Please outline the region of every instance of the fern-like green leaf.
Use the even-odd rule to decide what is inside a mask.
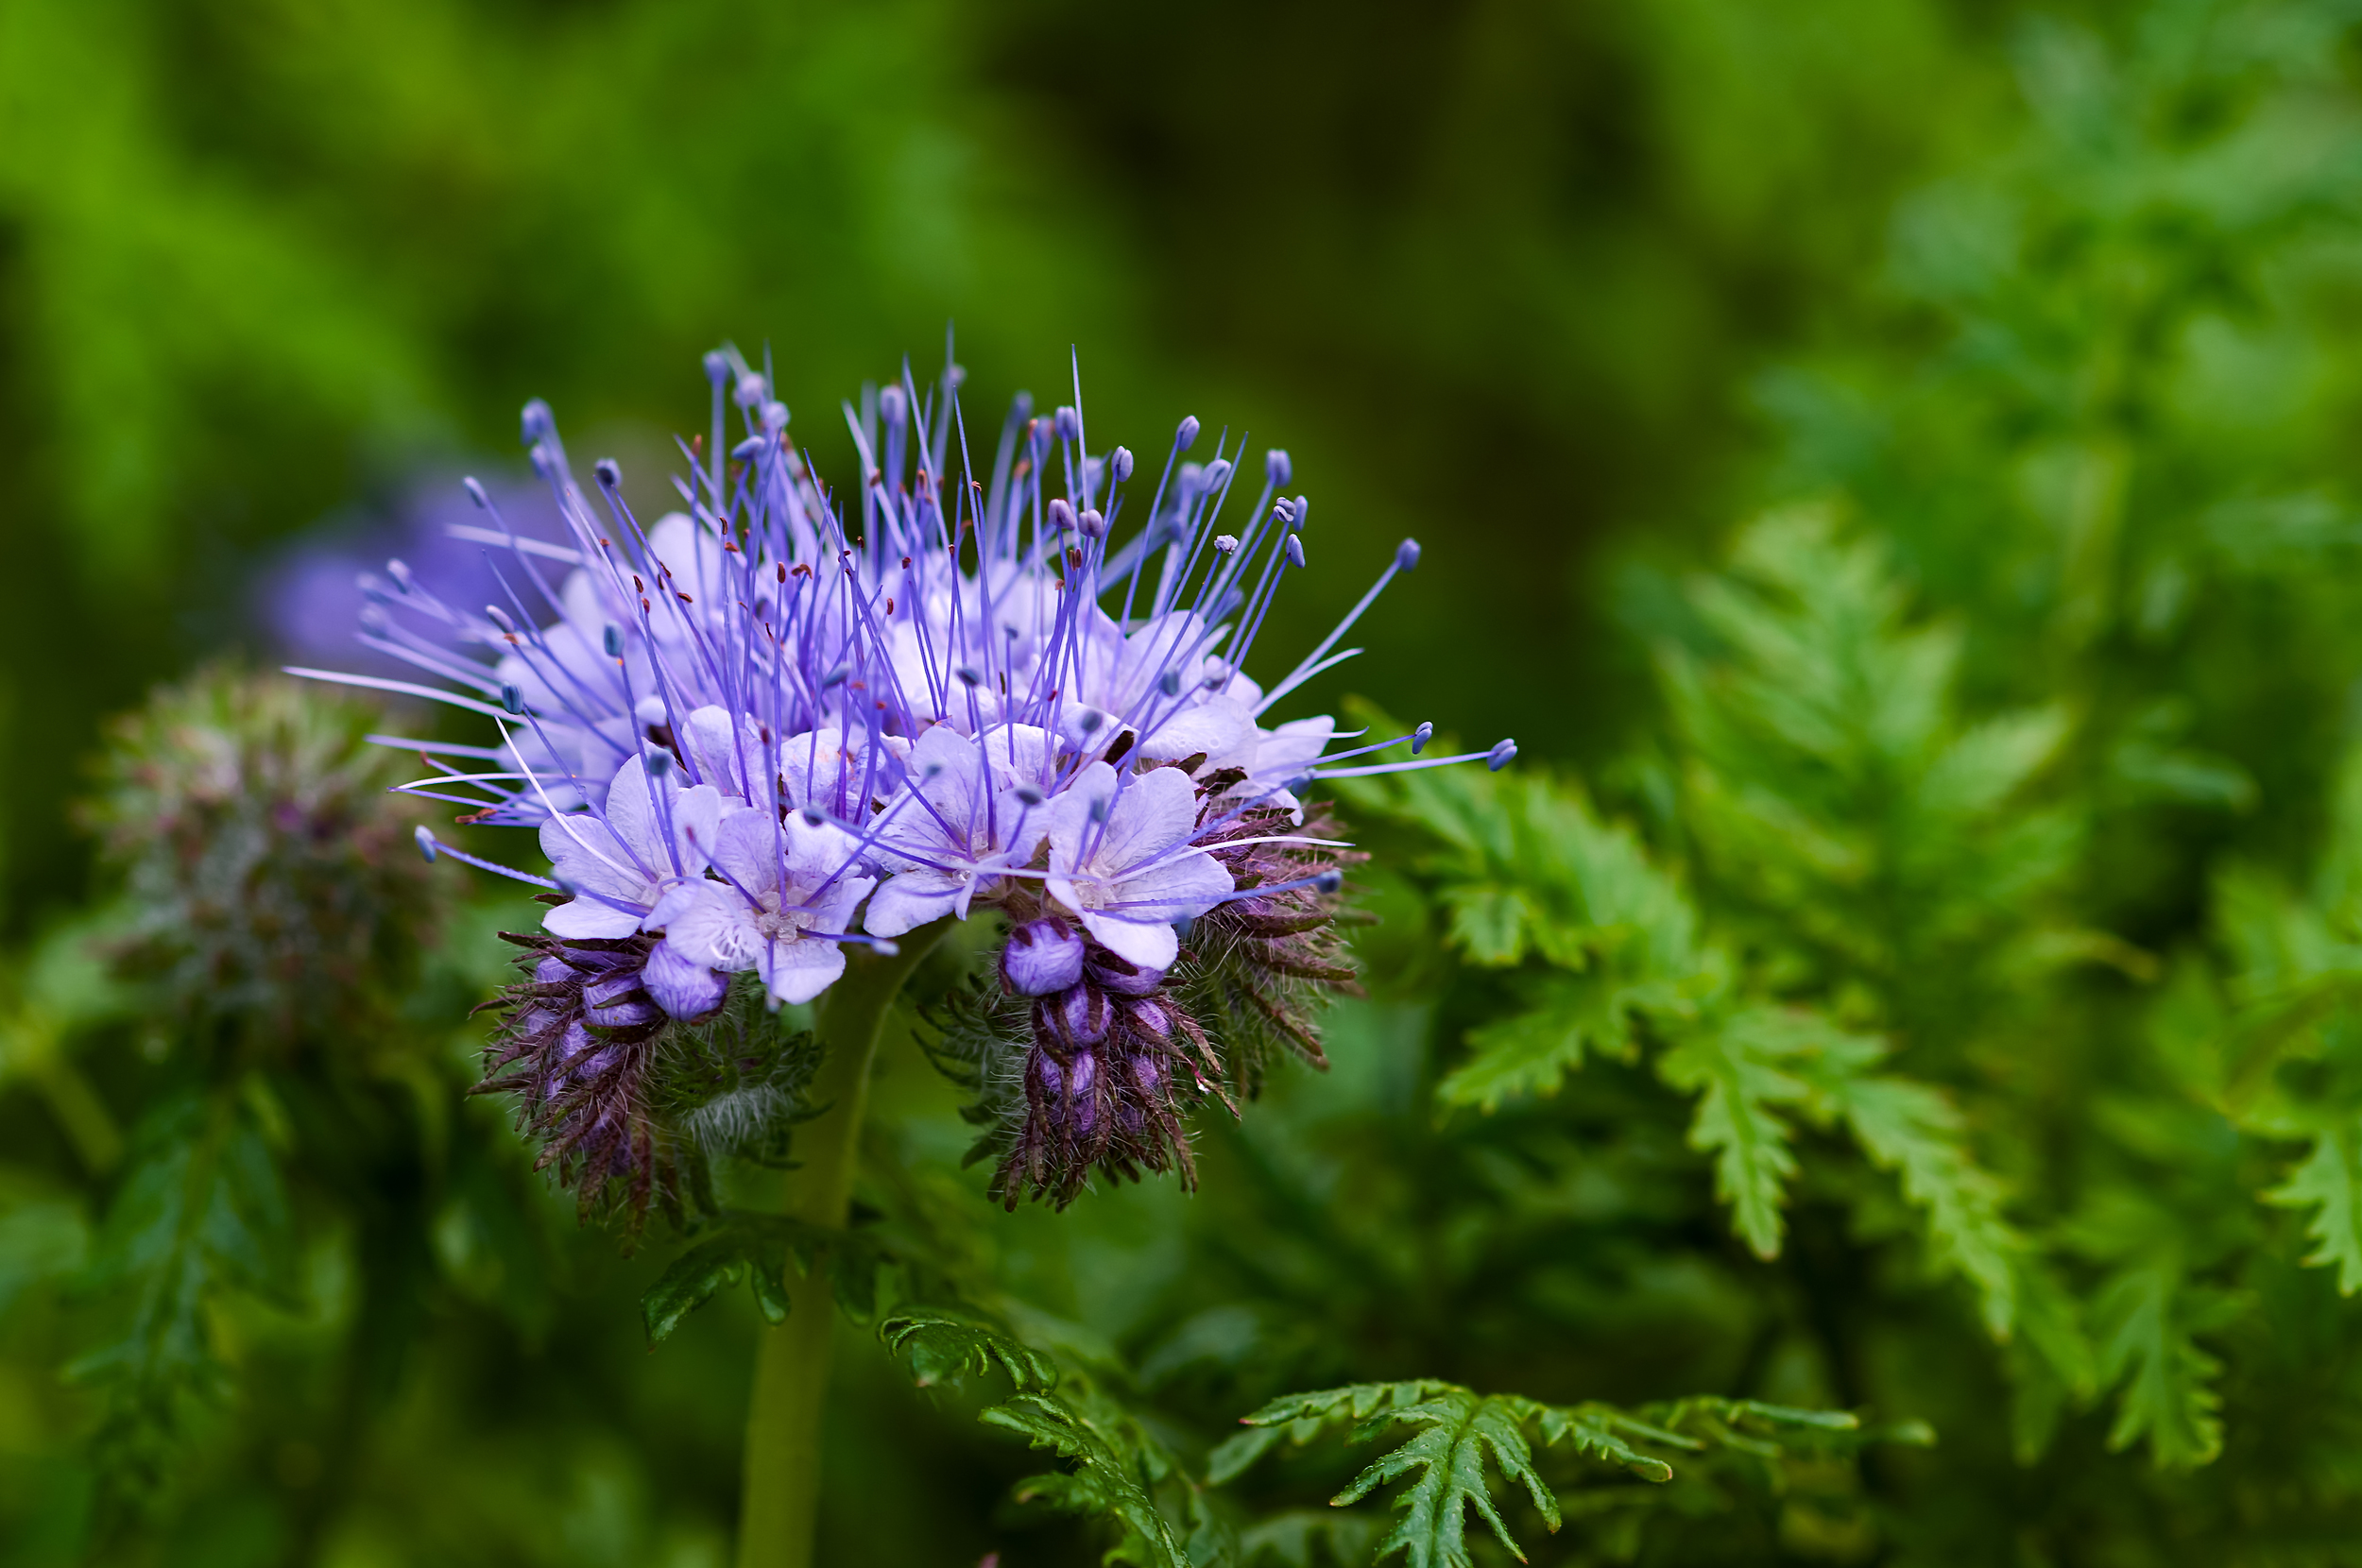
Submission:
[[[2018,1266],[2028,1251],[2024,1237],[2001,1214],[2001,1184],[1978,1165],[1964,1144],[1960,1114],[1943,1095],[1929,1086],[1889,1075],[1832,1076],[1826,1091],[1846,1126],[1874,1165],[1898,1174],[1905,1199],[1925,1213],[1930,1260],[1940,1269],[1956,1269],[1975,1287],[1986,1329],[2003,1338],[2012,1331],[2017,1316]]]
[[[1587,1049],[1616,1056],[1629,1055],[1633,1044],[1629,1011],[1636,997],[1607,973],[1554,974],[1548,978],[1532,1010],[1469,1032],[1471,1056],[1438,1084],[1437,1095],[1446,1103],[1495,1110],[1504,1100],[1520,1095],[1554,1093],[1566,1073],[1579,1066]]]
[[[2156,1465],[2166,1470],[2208,1463],[2219,1454],[2223,1438],[2219,1396],[2209,1385],[2222,1371],[2220,1362],[2199,1347],[2192,1337],[2194,1321],[2207,1318],[2174,1268],[2158,1263],[2121,1270],[2103,1290],[2096,1308],[2101,1323],[2100,1378],[2106,1383],[2126,1379],[2109,1440],[2111,1448],[2124,1449],[2147,1438]]]
[[[1491,966],[1514,965],[1525,955],[1529,943],[1528,930],[1541,924],[1530,901],[1520,890],[1488,883],[1456,885],[1446,890],[1443,898],[1450,915],[1450,935],[1473,962]]]
[[[1868,1433],[1852,1414],[1709,1397],[1674,1402],[1632,1412],[1598,1403],[1558,1407],[1515,1395],[1481,1395],[1457,1385],[1419,1379],[1396,1384],[1361,1384],[1283,1396],[1242,1419],[1250,1429],[1219,1447],[1208,1467],[1209,1483],[1232,1479],[1283,1440],[1298,1445],[1349,1424],[1353,1441],[1368,1441],[1402,1424],[1420,1428],[1410,1440],[1366,1467],[1333,1500],[1333,1507],[1355,1504],[1381,1486],[1410,1478],[1395,1504],[1403,1515],[1378,1548],[1378,1559],[1402,1552],[1414,1568],[1466,1568],[1472,1560],[1465,1537],[1466,1514],[1473,1509],[1510,1551],[1524,1559],[1499,1512],[1492,1473],[1521,1487],[1554,1532],[1562,1518],[1561,1502],[1533,1467],[1532,1442],[1566,1446],[1580,1456],[1621,1467],[1646,1482],[1672,1480],[1673,1467],[1654,1450],[1697,1454],[1718,1447],[1774,1458],[1791,1443],[1843,1449],[1871,1440],[1926,1442],[1932,1436],[1917,1423]]]
[[[1356,1435],[1364,1440],[1395,1423],[1412,1424],[1421,1428],[1410,1440],[1368,1466],[1332,1500],[1333,1506],[1349,1506],[1380,1486],[1415,1473],[1415,1477],[1395,1503],[1404,1515],[1378,1546],[1377,1560],[1403,1552],[1413,1568],[1472,1568],[1464,1542],[1465,1512],[1473,1508],[1520,1562],[1526,1560],[1493,1502],[1485,1466],[1488,1456],[1505,1478],[1523,1485],[1553,1532],[1561,1523],[1555,1496],[1532,1468],[1530,1445],[1520,1429],[1521,1402],[1454,1388],[1425,1401],[1376,1412]]]
[[[2316,1245],[2304,1260],[2309,1267],[2334,1266],[2337,1270],[2339,1293],[2351,1296],[2362,1287],[2362,1135],[2352,1126],[2324,1130],[2316,1135],[2312,1150],[2281,1185],[2265,1194],[2267,1202],[2285,1206],[2313,1208],[2306,1233]]]
[[[1096,1418],[1053,1393],[1022,1392],[983,1412],[982,1422],[1020,1435],[1034,1446],[1050,1450],[1072,1463],[1072,1469],[1030,1477],[1018,1483],[1016,1494],[1019,1502],[1039,1501],[1065,1511],[1111,1520],[1124,1534],[1106,1560],[1136,1562],[1146,1568],[1191,1568],[1191,1558],[1155,1504],[1138,1446],[1116,1423]]]
[[[107,1399],[98,1445],[119,1481],[139,1489],[154,1483],[190,1402],[218,1398],[228,1376],[213,1341],[212,1308],[229,1292],[239,1291],[292,1306],[296,1291],[292,1219],[276,1159],[246,1097],[188,1095],[166,1102],[142,1125],[136,1159],[92,1249],[83,1287],[97,1297],[107,1338],[67,1368],[68,1377],[99,1385]]]
[[[1364,1516],[1329,1510],[1301,1508],[1286,1510],[1263,1519],[1241,1532],[1238,1558],[1241,1568],[1277,1563],[1282,1568],[1314,1568],[1321,1563],[1361,1563],[1370,1561],[1376,1531]],[[1323,1556],[1315,1556],[1316,1542],[1326,1550]]]
[[[1111,1525],[1120,1536],[1103,1560],[1149,1568],[1181,1568],[1229,1557],[1232,1544],[1230,1527],[1206,1506],[1202,1489],[1140,1420],[1096,1387],[1088,1373],[1060,1367],[1053,1358],[968,1310],[932,1305],[896,1312],[880,1321],[878,1335],[921,1387],[952,1385],[999,1372],[1015,1387],[1011,1397],[983,1410],[980,1422],[1011,1432],[1070,1462],[1069,1468],[1025,1478],[1014,1488],[1018,1503],[1036,1503]],[[1187,1525],[1186,1540],[1156,1502],[1159,1487],[1179,1491],[1178,1517]]]
[[[1970,819],[1996,810],[2057,757],[2069,733],[2070,722],[2063,708],[2051,707],[2001,715],[1959,734],[1932,761],[1917,782],[1916,802],[1924,812],[1935,819]]]
[[[933,1309],[901,1312],[881,1321],[877,1332],[889,1350],[906,1364],[919,1387],[957,1383],[968,1376],[1002,1372],[1020,1391],[1049,1390],[1057,1382],[1057,1369],[1047,1356],[1005,1334],[973,1320]]]
[[[1807,1046],[1812,1037],[1777,1010],[1751,1008],[1689,1032],[1658,1059],[1658,1072],[1672,1087],[1700,1096],[1688,1139],[1693,1147],[1713,1156],[1718,1198],[1733,1206],[1735,1230],[1761,1258],[1778,1254],[1784,1228],[1781,1211],[1787,1180],[1796,1172],[1790,1127],[1773,1107],[1797,1104],[1810,1097],[1807,1083],[1789,1070],[1785,1060]]]
[[[860,1321],[874,1312],[876,1274],[885,1256],[875,1242],[858,1232],[830,1231],[782,1217],[732,1211],[727,1214],[672,1263],[643,1293],[641,1305],[644,1329],[652,1344],[665,1339],[690,1315],[726,1288],[744,1282],[750,1287],[760,1313],[773,1325],[784,1321],[792,1309],[786,1272],[792,1264],[801,1275],[825,1264],[837,1305]]]

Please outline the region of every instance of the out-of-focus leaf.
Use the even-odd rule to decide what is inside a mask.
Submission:
[[[782,1323],[792,1310],[786,1270],[792,1266],[801,1274],[826,1264],[837,1305],[859,1321],[874,1310],[876,1272],[885,1256],[875,1241],[857,1231],[831,1231],[780,1217],[732,1210],[674,1260],[642,1296],[642,1322],[651,1343],[667,1338],[686,1317],[727,1287],[746,1282],[766,1322]]]
[[[2108,1384],[2125,1379],[2108,1442],[2119,1450],[2146,1439],[2158,1467],[2173,1470],[2205,1464],[2220,1454],[2222,1443],[2221,1397],[2210,1384],[2223,1372],[2221,1361],[2199,1348],[2192,1338],[2192,1319],[2204,1319],[2186,1286],[2169,1265],[2147,1264],[2120,1271],[2100,1294],[2097,1304],[2100,1351],[2099,1377]]]
[[[2351,1296],[2362,1287],[2362,1129],[2348,1127],[2321,1131],[2315,1136],[2311,1152],[2291,1170],[2285,1184],[2265,1193],[2267,1202],[2291,1207],[2314,1209],[2306,1232],[2316,1246],[2303,1261],[2310,1267],[2335,1266],[2340,1293]]]
[[[1809,1042],[1777,1013],[1749,1012],[1689,1033],[1660,1057],[1657,1069],[1669,1084],[1699,1097],[1689,1136],[1692,1146],[1713,1157],[1717,1196],[1733,1206],[1733,1226],[1759,1257],[1777,1256],[1784,1229],[1781,1214],[1787,1182],[1797,1170],[1790,1125],[1777,1108],[1806,1101],[1810,1085],[1789,1070],[1789,1059]]]
[[[101,1444],[121,1482],[135,1488],[154,1485],[192,1402],[216,1400],[224,1390],[224,1369],[211,1326],[211,1311],[230,1292],[245,1292],[291,1307],[298,1289],[294,1238],[286,1193],[268,1142],[254,1123],[244,1096],[187,1094],[166,1102],[149,1116],[136,1135],[134,1160],[92,1247],[82,1284],[97,1302],[98,1340],[68,1368],[68,1375],[101,1389],[107,1405]]]

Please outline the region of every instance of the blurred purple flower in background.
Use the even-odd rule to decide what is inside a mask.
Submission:
[[[357,636],[372,602],[363,583],[381,578],[396,560],[459,604],[495,603],[500,589],[495,562],[509,559],[507,542],[485,528],[486,515],[471,502],[457,470],[437,470],[406,485],[391,505],[374,513],[339,514],[312,530],[263,572],[257,592],[256,619],[293,663],[327,662],[374,675],[397,677],[414,673],[411,664],[361,643]],[[525,477],[479,481],[521,540],[557,547],[568,536],[548,486]]]

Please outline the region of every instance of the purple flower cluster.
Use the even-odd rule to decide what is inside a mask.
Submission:
[[[580,487],[544,404],[527,405],[522,434],[571,536],[564,546],[510,533],[490,495],[471,481],[502,603],[454,605],[398,560],[375,579],[362,639],[443,684],[299,672],[434,697],[485,715],[499,743],[462,747],[386,738],[431,758],[413,793],[462,805],[470,821],[537,827],[551,876],[509,871],[562,895],[544,919],[554,955],[636,953],[633,1030],[711,1015],[735,974],[756,975],[773,1005],[814,1000],[845,971],[847,946],[879,946],[931,922],[997,909],[1014,928],[999,973],[1011,997],[1032,997],[1023,1117],[1009,1156],[1028,1189],[1070,1195],[1087,1168],[1188,1167],[1180,1116],[1233,1071],[1181,998],[1187,981],[1221,970],[1224,993],[1318,1057],[1295,990],[1348,977],[1322,938],[1334,909],[1342,844],[1307,821],[1304,792],[1321,777],[1512,757],[1512,742],[1461,758],[1418,757],[1429,731],[1341,750],[1331,719],[1268,720],[1294,689],[1360,651],[1336,645],[1419,548],[1408,540],[1337,629],[1267,690],[1242,673],[1283,580],[1304,568],[1309,500],[1280,493],[1292,475],[1285,452],[1266,452],[1251,503],[1241,489],[1244,443],[1190,462],[1200,425],[1182,420],[1144,505],[1128,449],[1092,450],[1078,400],[1038,418],[1021,396],[1001,425],[987,472],[972,462],[952,366],[929,389],[905,377],[844,410],[864,469],[855,497],[831,496],[794,442],[768,379],[727,349],[710,354],[710,431],[682,446],[681,507],[643,526],[608,461]],[[573,1071],[536,991],[522,997],[536,1073]],[[572,1006],[596,1036],[598,1002],[586,986]],[[484,864],[420,830],[421,848]],[[572,1103],[554,1079],[532,1091],[549,1104]]]

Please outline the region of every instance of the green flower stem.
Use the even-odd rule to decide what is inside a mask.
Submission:
[[[746,1440],[738,1568],[808,1568],[813,1559],[820,1484],[822,1415],[828,1374],[834,1300],[825,1269],[798,1278],[791,1265],[787,1284],[792,1310],[783,1324],[760,1330]],[[813,1089],[813,1100],[828,1109],[795,1132],[794,1150],[798,1166],[787,1176],[785,1215],[813,1225],[835,1229],[846,1225],[873,1060],[884,1016],[906,979],[953,923],[948,918],[902,937],[894,958],[850,951],[847,972],[818,1001],[814,1034],[826,1052]]]

